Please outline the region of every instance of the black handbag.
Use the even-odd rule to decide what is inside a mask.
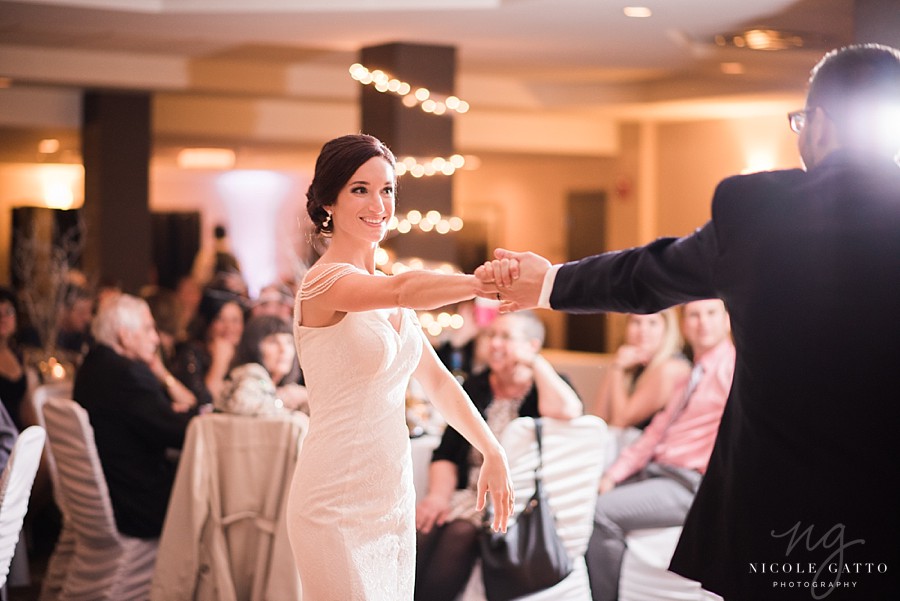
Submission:
[[[556,531],[554,518],[545,497],[542,484],[541,419],[534,419],[538,453],[538,466],[535,472],[535,492],[514,524],[505,533],[498,533],[486,528],[479,539],[484,587],[488,601],[507,601],[548,588],[562,581],[572,570],[572,563],[563,544]]]

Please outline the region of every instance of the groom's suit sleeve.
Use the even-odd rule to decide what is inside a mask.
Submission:
[[[718,243],[713,220],[689,235],[681,238],[660,238],[646,246],[596,255],[562,265],[557,273],[550,297],[550,304],[553,309],[573,313],[612,312],[655,313],[667,307],[691,301],[718,297],[715,282],[715,268],[718,255]]]

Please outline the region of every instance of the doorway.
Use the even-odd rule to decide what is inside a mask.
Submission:
[[[606,226],[606,194],[603,190],[570,192],[567,198],[566,226],[567,256],[570,261],[601,253],[606,250],[605,236]],[[593,352],[606,352],[606,314],[566,315],[566,348],[570,350]]]

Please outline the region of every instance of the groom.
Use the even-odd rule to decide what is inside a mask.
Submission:
[[[897,460],[900,455],[900,235],[900,168],[895,160],[900,148],[900,51],[884,46],[860,45],[827,54],[812,72],[805,107],[788,115],[806,169],[769,172],[729,178],[720,183],[713,198],[712,220],[686,238],[661,238],[644,247],[602,254],[555,267],[537,254],[496,250],[496,259],[477,269],[476,276],[501,285],[502,311],[540,307],[572,312],[652,312],[695,299],[722,298],[730,311],[737,354],[734,381],[707,472],[689,514],[670,568],[732,601],[787,598],[888,599],[899,591]]]

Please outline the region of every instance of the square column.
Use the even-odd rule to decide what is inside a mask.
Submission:
[[[377,137],[391,149],[399,161],[409,155],[421,159],[439,157],[447,158],[454,154],[453,129],[453,113],[436,115],[424,112],[420,107],[406,107],[397,94],[377,92],[372,85],[365,85],[361,94],[362,132]],[[454,47],[396,43],[364,48],[361,53],[361,63],[371,71],[379,69],[393,77],[409,83],[413,90],[422,87],[442,96],[454,95],[456,52]],[[423,214],[430,210],[435,210],[446,216],[452,214],[452,176],[438,175],[416,178],[407,173],[400,178],[398,188],[397,216],[402,219],[410,210],[417,209]],[[422,232],[415,228],[407,234],[395,234],[383,245],[395,251],[399,258],[414,257],[430,260],[457,263],[456,240],[452,233],[444,235],[433,232]]]

